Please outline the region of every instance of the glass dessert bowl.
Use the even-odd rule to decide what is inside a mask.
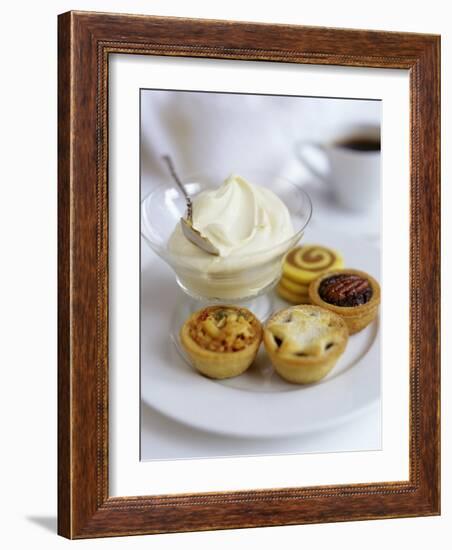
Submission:
[[[245,175],[252,178],[254,186],[238,176],[229,178],[221,185],[221,180],[211,174],[200,174],[182,179],[183,187],[193,201],[193,226],[207,233],[220,249],[220,255],[212,255],[197,247],[184,237],[181,222],[186,214],[187,203],[181,189],[169,179],[156,186],[141,202],[141,233],[146,243],[173,269],[178,284],[184,293],[170,319],[170,336],[178,351],[187,363],[192,364],[181,343],[181,329],[188,317],[201,308],[219,304],[229,304],[249,309],[262,323],[273,313],[273,293],[269,292],[280,279],[284,255],[301,239],[303,232],[311,217],[312,209],[310,198],[300,187],[281,177],[257,173]]]
[[[269,174],[248,174],[244,176],[263,192],[267,208],[272,210],[275,203],[275,210],[270,214],[273,233],[263,233],[255,246],[252,241],[246,246],[225,256],[214,256],[195,247],[190,243],[181,247],[174,246],[175,230],[186,213],[186,201],[181,191],[170,179],[159,185],[141,201],[141,233],[146,242],[173,270],[179,285],[198,307],[213,303],[256,304],[256,298],[265,295],[277,282],[281,274],[281,267],[284,256],[301,238],[311,216],[312,208],[309,196],[299,187],[286,179]],[[238,195],[239,204],[232,207],[230,197],[222,198],[223,202],[219,211],[219,218],[228,209],[228,215],[236,217],[230,226],[233,232],[244,217],[249,227],[247,231],[253,230],[253,223],[265,227],[267,213],[258,212],[255,223],[251,221],[256,204],[249,201],[248,190],[244,187]],[[185,188],[194,201],[194,209],[196,214],[196,198],[201,192],[218,190],[222,180],[207,173],[181,179]],[[284,226],[281,217],[286,217],[282,239],[278,239],[278,230]],[[276,208],[282,200],[284,211]],[[257,311],[261,318],[262,313]]]

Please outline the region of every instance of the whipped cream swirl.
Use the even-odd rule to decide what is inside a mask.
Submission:
[[[203,191],[193,199],[193,225],[217,247],[221,255],[211,255],[188,240],[183,233],[180,222],[177,224],[168,242],[168,250],[174,257],[176,263],[175,270],[182,285],[195,295],[206,298],[237,299],[255,295],[276,280],[279,276],[283,256],[299,237],[295,236],[290,215],[286,206],[271,190],[250,183],[240,176],[230,175],[218,189]]]
[[[205,191],[196,196],[193,202],[193,225],[217,247],[220,252],[220,258],[208,254],[186,239],[178,223],[169,242],[169,249],[175,254],[197,258],[206,258],[211,263],[230,256],[244,256],[269,249],[291,237],[294,233],[288,209],[280,199],[270,190],[250,183],[240,176],[230,175],[218,189]]]

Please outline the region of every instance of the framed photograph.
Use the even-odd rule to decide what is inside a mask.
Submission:
[[[440,279],[440,73],[440,38],[434,35],[69,11],[59,16],[58,111],[59,302],[58,343],[58,531],[67,539],[434,515],[440,514]]]

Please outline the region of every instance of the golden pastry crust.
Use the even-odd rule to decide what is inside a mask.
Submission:
[[[262,327],[259,321],[249,310],[230,305],[219,305],[204,308],[196,312],[188,318],[182,327],[180,334],[181,342],[196,369],[210,378],[221,379],[232,377],[242,374],[252,363],[257,353],[262,337]]]
[[[300,294],[293,292],[286,287],[281,280],[277,286],[276,290],[279,296],[283,299],[291,303],[296,304],[306,304],[310,303],[309,294]]]
[[[307,285],[321,273],[331,270],[343,267],[344,263],[343,257],[338,251],[319,245],[304,245],[292,249],[286,256],[283,265],[283,275],[297,283],[303,285]]]
[[[309,288],[309,284],[302,284],[293,282],[292,280],[284,276],[280,279],[279,283],[288,290],[294,294],[308,296]]]
[[[277,373],[286,380],[293,383],[302,384],[317,382],[328,374],[344,351],[348,340],[348,329],[342,318],[334,313],[319,307],[310,305],[301,305],[288,308],[274,314],[265,325],[263,339],[266,350]]]
[[[381,292],[379,283],[373,277],[367,273],[359,270],[346,268],[332,271],[323,274],[310,283],[309,290],[309,296],[312,303],[329,310],[341,316],[347,324],[350,335],[360,331],[370,324],[375,318],[377,314],[380,301]],[[349,306],[337,305],[324,300],[320,294],[320,288],[323,282],[330,278],[345,275],[356,276],[361,279],[368,282],[371,290],[371,295],[366,303]]]

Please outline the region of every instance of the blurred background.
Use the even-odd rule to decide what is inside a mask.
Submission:
[[[218,174],[218,185],[232,172],[245,176],[248,170],[270,171],[287,177],[295,182],[305,186],[314,203],[313,217],[309,228],[314,230],[334,223],[335,231],[358,233],[378,245],[380,229],[380,197],[373,198],[371,205],[360,212],[350,211],[337,203],[329,185],[314,176],[298,159],[297,153],[304,142],[328,144],[347,128],[351,129],[365,125],[380,127],[381,113],[381,100],[322,98],[205,92],[154,90],[141,90],[141,190],[143,198],[154,186],[168,180],[167,168],[161,160],[161,154],[167,153],[172,155],[181,177],[207,171]],[[318,155],[312,160],[325,171],[325,160]]]
[[[159,157],[165,151],[170,152],[182,172],[191,173],[207,170],[218,170],[218,175],[226,177],[231,171],[238,172],[256,168],[256,161],[262,170],[283,170],[293,161],[296,144],[304,139],[319,142],[328,141],[338,128],[344,125],[380,123],[381,101],[363,100],[223,93],[142,90],[141,97],[143,189],[152,185],[152,176],[167,175]]]

